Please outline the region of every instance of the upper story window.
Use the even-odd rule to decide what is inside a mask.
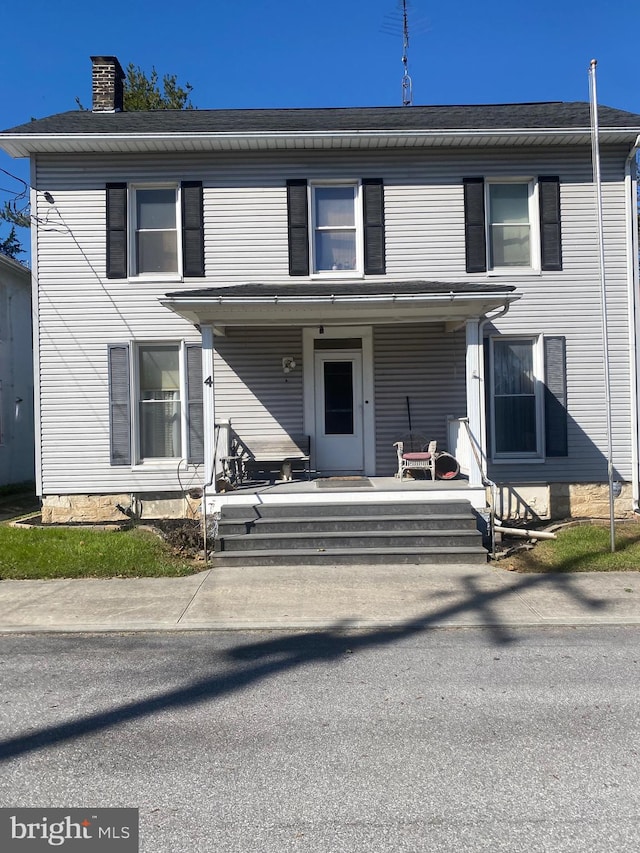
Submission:
[[[202,183],[198,181],[184,181],[180,184],[130,185],[123,183],[110,183],[106,185],[106,278],[113,279],[140,277],[150,280],[172,278],[201,277],[205,276],[203,193]]]
[[[488,272],[502,273],[552,271],[562,271],[560,199],[560,178],[553,176],[540,176],[536,179],[488,180],[481,178],[464,178],[465,251],[466,269],[469,273]]]
[[[532,257],[532,230],[531,201],[534,188],[531,183],[487,183],[488,253],[489,269],[515,267],[535,267]]]
[[[145,188],[137,187],[132,190],[135,198],[134,210],[135,214],[132,224],[133,230],[132,275],[155,275],[178,274],[180,263],[178,238],[179,216],[177,187],[163,187]]]
[[[319,181],[310,183],[305,179],[287,180],[287,205],[289,272],[291,276],[341,277],[384,274],[386,270],[385,261],[384,190],[382,178],[363,178],[359,181]]]
[[[360,249],[361,244],[362,218],[359,212],[359,194],[357,185],[312,185],[311,190],[312,218],[313,223],[312,242],[313,272],[317,274],[328,274],[350,272],[361,272]]]

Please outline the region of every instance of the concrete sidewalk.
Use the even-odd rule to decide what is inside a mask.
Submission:
[[[459,564],[436,566],[367,566],[214,568],[186,578],[94,580],[0,581],[0,632],[103,632],[259,629],[288,629],[367,628],[393,626],[444,627],[575,625],[640,625],[640,572],[538,575],[520,575],[507,572],[497,565],[477,566]]]

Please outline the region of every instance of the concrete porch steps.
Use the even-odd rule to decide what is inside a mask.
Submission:
[[[353,501],[335,503],[261,504],[253,506],[228,505],[222,508],[216,544],[215,564],[222,566],[241,565],[296,565],[415,563],[427,564],[461,562],[486,563],[487,556],[470,502],[461,500],[421,502],[358,502],[355,495]]]

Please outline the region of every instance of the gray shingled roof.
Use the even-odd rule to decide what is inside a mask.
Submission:
[[[166,298],[173,299],[193,298],[198,299],[214,299],[223,297],[245,298],[249,301],[256,298],[295,297],[313,298],[334,296],[338,297],[436,295],[485,295],[498,294],[515,291],[515,286],[509,285],[476,284],[434,281],[405,281],[379,282],[361,281],[353,282],[345,281],[323,282],[305,281],[298,283],[273,284],[249,283],[224,287],[213,287],[190,290],[175,291],[166,294]]]
[[[76,110],[29,122],[1,132],[16,134],[134,134],[139,135],[165,133],[185,134],[196,133],[265,133],[355,131],[379,131],[560,129],[589,128],[589,104],[585,102],[541,102],[537,103],[437,106],[292,109],[268,109],[149,111],[106,113]],[[601,128],[640,128],[640,115],[600,105],[599,118]]]

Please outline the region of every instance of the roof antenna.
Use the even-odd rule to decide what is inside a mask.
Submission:
[[[410,106],[413,102],[412,81],[408,71],[408,60],[407,53],[409,42],[408,13],[407,8],[407,0],[402,0],[403,39],[403,53],[402,60],[404,71],[402,81],[402,102],[403,106]]]
[[[413,103],[413,95],[412,80],[408,68],[409,24],[408,16],[409,0],[398,0],[398,11],[386,16],[382,27],[382,31],[396,36],[401,32],[403,41],[403,47],[402,62],[403,66],[402,87],[402,106],[411,106]],[[419,23],[425,28],[425,21],[423,20]]]

